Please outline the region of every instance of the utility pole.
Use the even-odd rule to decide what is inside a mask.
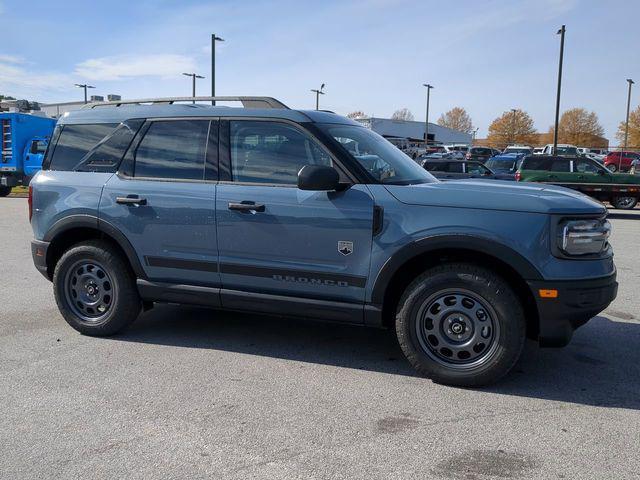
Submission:
[[[310,90],[316,94],[316,110],[319,110],[319,95],[324,95],[325,93],[323,90],[325,86],[324,82],[319,89],[312,89]]]
[[[516,121],[515,123],[517,109],[511,109],[512,114],[511,125],[511,138],[509,139],[511,144],[515,144],[516,142]]]
[[[562,25],[560,29],[557,32],[557,34],[561,35],[560,47],[559,64],[558,75],[557,92],[556,105],[554,130],[553,151],[553,155],[556,155],[558,140],[559,112],[560,107],[561,85],[562,76],[563,58],[564,47],[565,31],[565,25]]]
[[[182,75],[187,76],[192,78],[192,98],[196,99],[195,98],[196,96],[196,79],[202,79],[206,78],[195,73],[182,73]],[[193,99],[192,103],[195,104],[195,100],[194,101]]]
[[[628,83],[628,97],[626,113],[625,129],[624,142],[624,146],[620,156],[618,172],[621,168],[622,158],[624,153],[627,149],[628,134],[629,120],[630,109],[631,91],[632,86],[635,82],[631,79],[625,79]]]
[[[425,127],[425,149],[428,145],[428,140],[429,116],[430,94],[430,90],[434,88],[432,85],[428,84],[423,84],[424,88],[425,86],[427,90],[426,104]]]
[[[83,88],[84,92],[84,104],[86,104],[88,103],[87,96],[87,89],[92,89],[96,88],[96,87],[86,84],[74,84],[76,87]]]
[[[211,34],[211,51],[212,49],[211,58],[211,96],[215,98],[215,42],[218,41],[222,42],[225,40],[215,34]],[[212,105],[216,104],[216,100],[212,100]]]

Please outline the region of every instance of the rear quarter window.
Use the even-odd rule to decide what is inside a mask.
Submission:
[[[83,125],[63,125],[60,132],[50,158],[48,168],[54,170],[70,171],[76,167],[89,151],[116,128],[117,124],[85,124]]]

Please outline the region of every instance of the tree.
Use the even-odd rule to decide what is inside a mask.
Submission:
[[[11,96],[7,96],[3,95],[0,94],[0,101],[7,100],[15,100],[15,98]]]
[[[629,123],[627,144],[627,148],[636,148],[640,147],[640,105],[629,113]],[[619,125],[616,137],[619,141],[619,145],[624,146],[625,127],[626,125],[625,121],[621,121]]]
[[[391,118],[393,120],[412,121],[414,120],[414,116],[409,109],[405,108],[403,108],[394,112]]]
[[[358,110],[357,110],[358,111],[354,111],[347,114],[347,118],[353,119],[364,118],[368,116],[362,111]]]
[[[604,134],[604,128],[600,125],[596,112],[589,112],[583,108],[574,108],[564,112],[559,120],[558,131],[558,143],[566,143],[578,146],[599,146],[597,144],[602,142],[602,137]],[[554,128],[552,125],[549,130],[551,138],[553,138]]]
[[[489,144],[499,148],[503,148],[510,144],[519,143],[532,143],[535,141],[533,137],[536,133],[533,121],[528,113],[520,109],[510,111],[506,111],[499,117],[494,120],[489,126],[487,139]]]
[[[437,121],[438,125],[469,134],[473,131],[473,125],[470,117],[464,108],[460,107],[456,107],[441,115]]]

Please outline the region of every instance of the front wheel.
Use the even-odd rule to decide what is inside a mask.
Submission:
[[[618,169],[616,164],[609,164],[611,165],[607,165],[606,167],[610,172],[615,173],[616,173]]]
[[[510,371],[521,355],[526,333],[526,322],[521,302],[504,279],[487,269],[467,263],[456,263],[434,267],[418,277],[408,286],[400,302],[396,317],[396,333],[404,354],[417,371],[439,383],[460,386],[478,386],[493,383]]]
[[[610,201],[614,208],[620,209],[629,210],[634,208],[638,202],[638,198],[634,197],[626,196],[618,196],[620,197],[615,197]]]
[[[123,329],[135,320],[140,313],[141,305],[134,276],[129,266],[114,247],[110,243],[99,240],[93,240],[75,245],[65,252],[56,265],[53,278],[54,294],[60,311],[69,325],[83,334],[99,336],[111,335]]]
[[[11,193],[12,189],[12,187],[8,186],[0,186],[0,197],[6,197]]]

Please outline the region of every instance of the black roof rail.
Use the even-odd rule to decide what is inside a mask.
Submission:
[[[286,105],[276,99],[271,97],[253,96],[219,96],[213,97],[207,96],[197,97],[176,97],[154,98],[123,100],[90,103],[82,107],[91,109],[105,106],[118,107],[124,105],[149,104],[155,105],[156,104],[173,104],[177,102],[201,102],[205,101],[209,102],[216,101],[234,101],[241,102],[244,108],[260,108],[283,109],[290,109]]]

